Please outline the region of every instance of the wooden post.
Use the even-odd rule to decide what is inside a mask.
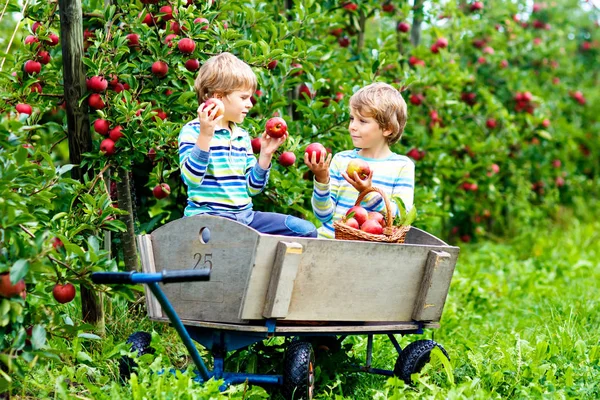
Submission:
[[[80,106],[80,101],[86,94],[86,78],[83,61],[83,42],[82,5],[81,0],[59,0],[59,11],[61,26],[61,40],[63,64],[64,88],[64,95],[66,106],[70,162],[77,166],[71,170],[71,178],[83,181],[85,174],[90,172],[79,167],[84,153],[91,151],[92,147],[88,110],[85,101]],[[82,303],[82,316],[84,322],[95,325],[100,333],[104,333],[104,317],[101,294],[91,290],[82,284],[80,288]]]

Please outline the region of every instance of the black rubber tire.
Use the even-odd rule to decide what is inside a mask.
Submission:
[[[299,399],[309,400],[313,398],[314,388],[314,374],[315,358],[313,349],[311,344],[306,342],[297,341],[290,344],[285,351],[282,393],[286,400],[301,400]]]
[[[138,357],[147,354],[154,354],[155,350],[154,348],[150,347],[151,341],[151,334],[143,331],[139,331],[130,335],[126,343],[131,344],[131,352],[137,351]],[[131,357],[123,356],[119,361],[119,373],[122,380],[126,382],[129,378],[133,369],[137,364]]]
[[[442,351],[445,356],[449,358],[447,353],[443,346],[432,340],[418,340],[411,343],[401,351],[397,359],[394,369],[394,374],[404,381],[407,384],[412,384],[411,375],[420,372],[425,365],[430,361],[430,354],[433,348],[437,347]]]

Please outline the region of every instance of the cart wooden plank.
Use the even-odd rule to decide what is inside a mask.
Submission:
[[[263,313],[263,317],[268,318],[283,318],[287,316],[297,274],[303,251],[302,245],[298,243],[280,241],[277,245],[275,258],[268,289]]]

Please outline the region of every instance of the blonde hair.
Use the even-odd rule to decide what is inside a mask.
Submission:
[[[195,80],[194,87],[200,104],[216,93],[221,93],[226,96],[237,90],[248,90],[255,91],[257,86],[257,80],[255,75],[250,66],[231,53],[225,52],[208,59],[201,67]]]
[[[357,91],[350,99],[350,107],[357,111],[362,116],[374,118],[381,129],[393,131],[386,139],[389,145],[396,143],[401,137],[405,127],[408,118],[407,109],[407,105],[399,91],[390,85],[385,83],[378,82],[366,86]]]

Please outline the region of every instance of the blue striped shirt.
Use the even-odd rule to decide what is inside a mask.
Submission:
[[[248,133],[240,127],[234,126],[231,132],[225,129],[216,130],[210,142],[210,151],[204,151],[195,145],[200,132],[200,122],[196,119],[183,126],[179,135],[179,158],[182,179],[188,189],[188,203],[185,209],[184,216],[190,216],[202,213],[214,213],[225,212],[234,213],[253,209],[251,197],[262,192],[268,180],[269,170],[262,169],[253,153]]]
[[[350,161],[357,158],[365,160],[373,171],[372,186],[382,190],[390,200],[391,211],[393,216],[397,215],[398,211],[396,203],[390,199],[392,195],[401,197],[407,209],[412,208],[414,197],[414,181],[415,165],[408,157],[400,155],[394,153],[385,159],[373,159],[360,156],[357,149],[340,152],[333,157],[330,167],[330,181],[325,184],[314,181],[312,201],[313,212],[324,225],[318,230],[319,237],[334,238],[333,222],[342,218],[350,208],[354,206],[359,194],[357,190],[342,177],[341,173],[346,171],[347,166]],[[370,193],[363,199],[362,206],[369,211],[385,211],[385,204],[379,193]]]

